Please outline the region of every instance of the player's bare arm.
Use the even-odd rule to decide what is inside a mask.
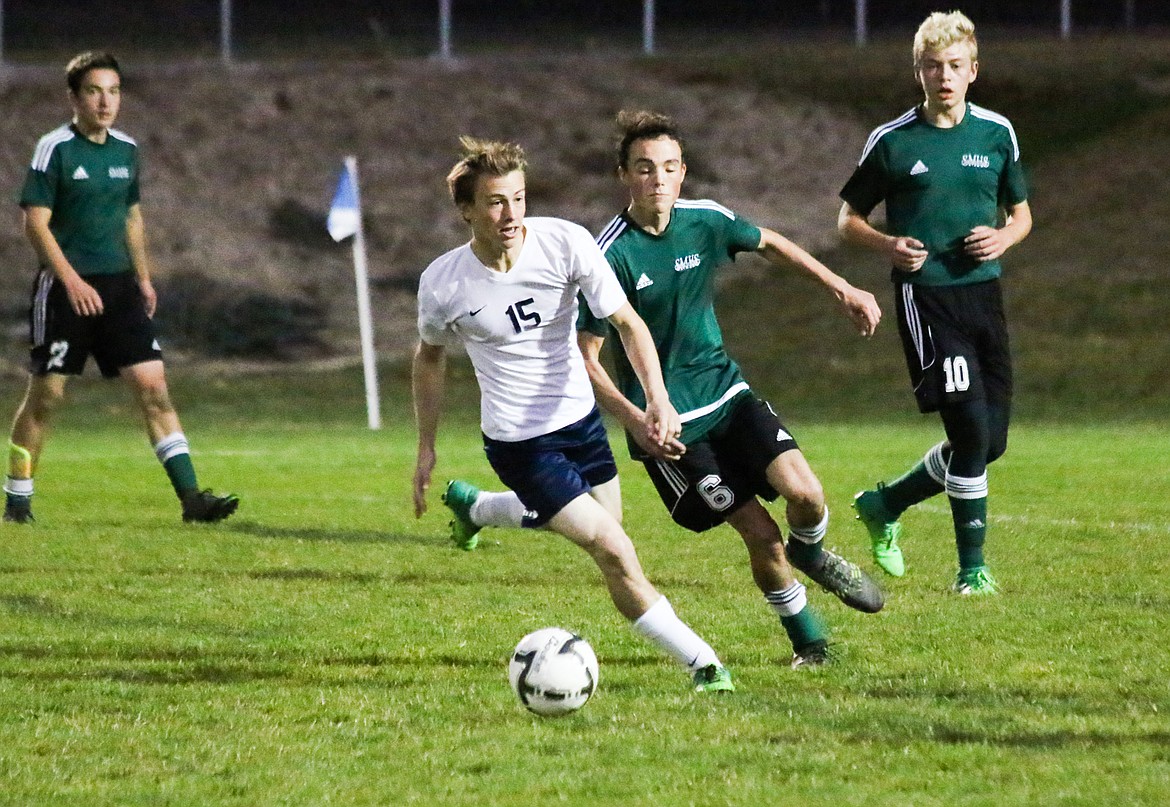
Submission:
[[[1032,217],[1027,200],[1013,206],[1008,210],[1005,225],[1000,228],[983,226],[974,228],[964,240],[964,252],[982,262],[986,262],[998,259],[1010,248],[1021,241],[1030,233],[1032,226]]]
[[[761,242],[756,251],[776,266],[792,265],[818,280],[833,293],[860,334],[867,337],[873,334],[881,319],[881,311],[875,297],[869,292],[855,287],[831,270],[802,248],[773,230],[761,227]]]
[[[929,253],[925,250],[923,242],[909,236],[894,236],[883,233],[875,228],[867,219],[846,202],[842,206],[838,220],[838,231],[847,242],[885,255],[895,267],[902,271],[909,272],[919,271],[925,263]]]
[[[615,417],[640,448],[655,459],[672,461],[680,458],[685,451],[685,446],[674,436],[670,436],[665,443],[659,444],[650,438],[645,428],[645,413],[622,394],[602,363],[600,357],[605,338],[581,329],[578,333],[578,342],[597,399],[602,408]]]
[[[436,460],[435,442],[437,434],[444,387],[446,357],[445,348],[420,341],[416,349],[412,365],[412,391],[418,437],[416,467],[413,480],[413,498],[416,517],[420,517],[427,511],[426,498]]]
[[[627,302],[616,312],[609,317],[609,321],[617,330],[627,356],[634,371],[646,394],[647,404],[644,421],[647,436],[659,445],[664,445],[670,437],[676,437],[681,434],[681,421],[669,398],[661,372],[661,367],[653,340],[643,320]]]
[[[37,206],[26,206],[24,210],[24,231],[43,265],[49,267],[64,288],[73,310],[80,316],[95,316],[102,313],[104,307],[99,293],[73,269],[49,227],[52,212],[50,208]]]
[[[140,205],[136,204],[130,207],[126,225],[127,246],[132,266],[137,278],[137,281],[143,296],[147,315],[153,317],[157,304],[157,294],[152,284],[149,259],[146,244],[145,227]]]

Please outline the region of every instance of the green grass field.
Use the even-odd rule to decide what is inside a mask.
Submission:
[[[627,523],[649,575],[733,670],[740,690],[731,697],[695,696],[684,673],[636,637],[613,610],[586,555],[551,534],[500,530],[470,554],[449,547],[439,496],[420,523],[408,506],[414,442],[399,376],[388,378],[387,430],[367,432],[352,378],[338,376],[319,389],[297,377],[188,385],[180,395],[203,484],[236,490],[245,502],[236,517],[220,526],[183,526],[163,474],[124,409],[122,390],[82,383],[43,459],[34,528],[0,528],[0,803],[17,805],[510,804],[686,805],[783,803],[881,805],[1165,804],[1170,797],[1169,599],[1164,580],[1170,501],[1163,425],[1018,425],[1009,454],[993,468],[989,558],[1005,592],[997,599],[970,601],[947,594],[955,563],[945,502],[930,502],[905,517],[908,576],[885,580],[888,607],[876,617],[853,613],[822,591],[811,595],[838,642],[839,665],[793,673],[779,624],[751,583],[744,551],[727,527],[697,538],[671,525],[641,469],[623,463]],[[908,418],[899,423],[793,422],[834,511],[829,543],[872,568],[848,504],[853,491],[910,463],[937,437],[933,421]],[[600,690],[581,712],[563,719],[539,719],[519,707],[506,683],[506,657],[524,632],[547,625],[570,627],[592,641],[601,662]],[[462,408],[445,421],[438,475],[493,481],[476,439],[474,412]]]

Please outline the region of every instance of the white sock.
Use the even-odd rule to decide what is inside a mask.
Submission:
[[[154,446],[154,451],[159,461],[165,465],[166,461],[177,455],[189,453],[189,445],[184,433],[180,431],[178,431],[162,437]]]
[[[481,492],[469,510],[470,519],[478,526],[507,527],[518,528],[522,526],[522,521],[526,509],[514,492],[508,491],[500,493]]]
[[[798,528],[789,524],[790,538],[793,538],[805,544],[811,545],[821,542],[825,537],[829,520],[829,510],[826,504],[824,511],[824,515],[820,522],[814,526]]]
[[[722,666],[714,650],[699,636],[677,617],[666,597],[664,595],[633,623],[633,629],[655,644],[690,670],[695,671],[712,664]]]
[[[941,442],[931,448],[924,456],[923,462],[929,476],[940,485],[945,485],[948,463],[944,458],[943,453],[945,442]]]
[[[797,580],[788,587],[779,591],[765,593],[764,597],[780,617],[794,616],[802,611],[807,605],[806,587]]]
[[[8,476],[3,487],[4,492],[11,495],[25,497],[32,497],[34,490],[32,478],[26,479],[18,479]]]

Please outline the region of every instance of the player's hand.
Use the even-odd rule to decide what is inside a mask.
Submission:
[[[652,442],[659,446],[665,446],[672,438],[676,439],[681,435],[682,425],[678,413],[667,399],[665,402],[653,401],[648,403],[644,416],[643,422],[646,437]]]
[[[416,518],[420,518],[427,511],[426,494],[430,486],[432,475],[436,462],[436,455],[434,449],[419,449],[413,483],[413,499]]]
[[[98,292],[89,284],[79,277],[75,281],[65,285],[67,297],[74,312],[79,316],[98,316],[104,311],[104,304]]]
[[[917,239],[907,236],[895,238],[890,257],[895,267],[902,271],[911,272],[919,271],[925,263],[928,254],[923,243]]]
[[[964,240],[964,250],[967,255],[975,258],[980,262],[987,262],[997,259],[1002,256],[1010,245],[1001,230],[986,226],[980,226],[972,229],[969,234]]]
[[[873,294],[849,285],[841,298],[841,302],[850,318],[861,335],[867,337],[872,336],[881,320],[881,310]]]
[[[146,313],[149,318],[153,318],[157,305],[157,294],[150,279],[148,278],[143,278],[139,280],[139,287],[142,294]]]
[[[634,430],[629,433],[639,448],[655,460],[670,461],[675,461],[681,458],[686,451],[686,446],[675,436],[669,436],[664,443],[658,443],[644,431]]]

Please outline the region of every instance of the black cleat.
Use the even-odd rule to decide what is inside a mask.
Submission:
[[[233,494],[218,496],[209,489],[201,491],[193,491],[182,496],[182,517],[184,522],[199,522],[208,523],[221,521],[232,515],[237,509],[239,505],[239,497]]]
[[[848,606],[865,613],[875,613],[881,610],[884,605],[884,597],[881,590],[860,567],[825,548],[814,563],[799,563],[789,554],[790,563],[814,582],[837,597]]]
[[[29,503],[19,504],[13,504],[10,500],[6,505],[3,517],[3,521],[8,523],[23,524],[30,524],[35,522]]]
[[[834,658],[830,652],[828,642],[824,640],[818,640],[795,650],[790,665],[792,669],[813,668],[823,666],[832,662]]]

